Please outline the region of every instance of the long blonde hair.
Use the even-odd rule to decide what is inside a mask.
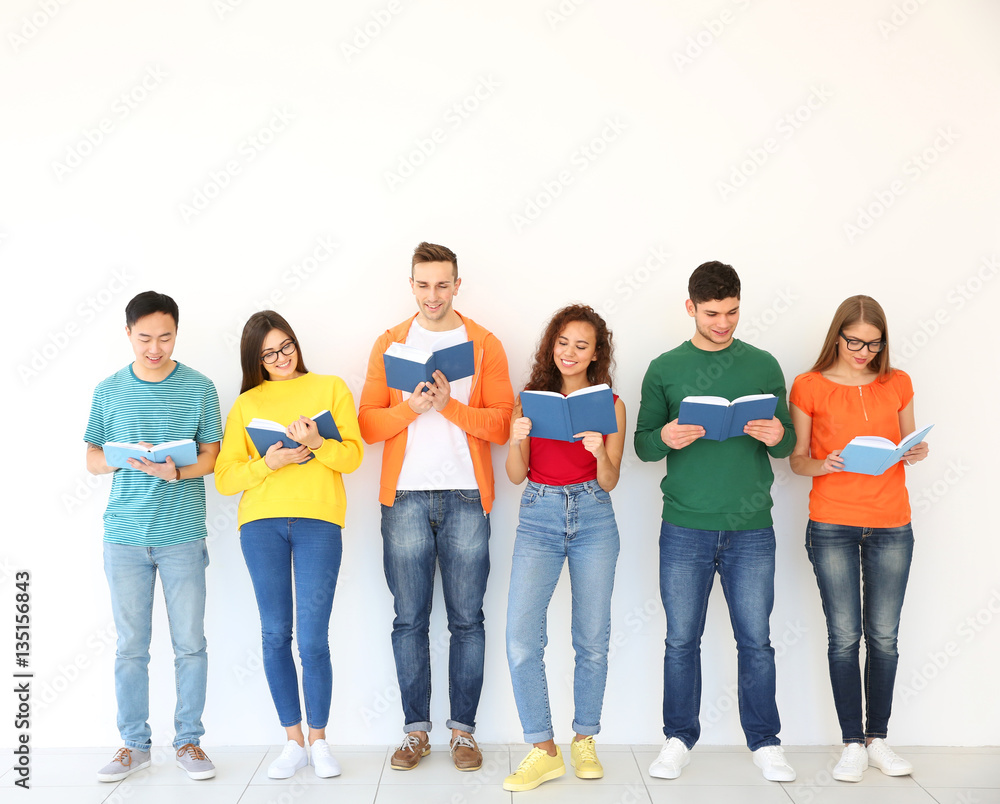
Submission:
[[[842,302],[836,311],[817,359],[810,372],[824,372],[836,363],[838,356],[838,342],[842,329],[858,323],[868,324],[878,329],[885,344],[882,350],[875,355],[869,364],[870,368],[876,372],[878,381],[883,382],[891,376],[892,372],[889,359],[889,339],[885,313],[880,304],[870,296],[858,295],[850,297]]]

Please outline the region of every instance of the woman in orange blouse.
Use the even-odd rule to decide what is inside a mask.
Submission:
[[[890,366],[885,312],[871,296],[853,296],[838,307],[815,365],[795,380],[788,399],[797,442],[790,459],[793,473],[813,477],[805,545],[816,575],[829,633],[828,657],[835,704],[845,747],[832,775],[837,780],[858,782],[870,764],[894,777],[912,773],[912,764],[895,754],[885,742],[898,660],[897,639],[899,620],[914,546],[903,461],[876,476],[846,472],[840,453],[849,441],[859,435],[881,436],[897,443],[915,430],[912,383],[906,373]],[[907,466],[924,459],[929,452],[926,443],[919,443],[903,455]],[[863,634],[866,646],[864,710],[858,648]]]

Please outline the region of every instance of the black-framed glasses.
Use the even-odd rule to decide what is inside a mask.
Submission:
[[[859,339],[849,338],[841,330],[838,335],[845,340],[848,351],[858,352],[867,347],[868,351],[872,353],[880,353],[886,344],[886,341],[881,339],[867,342]]]
[[[278,359],[279,354],[287,356],[293,354],[296,349],[296,345],[295,341],[290,339],[281,345],[277,350],[265,352],[261,357],[261,361],[266,364],[274,364]]]

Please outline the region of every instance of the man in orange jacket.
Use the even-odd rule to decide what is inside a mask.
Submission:
[[[449,667],[451,755],[458,770],[479,770],[483,757],[472,735],[483,682],[485,638],[482,606],[489,569],[489,516],[495,492],[489,443],[506,443],[514,400],[503,346],[493,334],[452,308],[460,285],[456,254],[446,247],[422,242],[415,250],[411,265],[411,285],[419,313],[382,334],[372,348],[358,416],[362,435],[367,443],[385,441],[379,493],[386,581],[394,597],[393,648],[404,716],[405,739],[390,761],[394,770],[411,770],[429,750],[431,680],[430,671],[429,626],[436,562],[440,567],[450,635]],[[450,381],[438,370],[430,383],[421,382],[409,393],[387,387],[383,355],[391,343],[403,343],[428,352],[472,340],[474,352],[474,375]]]

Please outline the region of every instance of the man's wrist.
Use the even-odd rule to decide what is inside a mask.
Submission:
[[[166,482],[171,483],[175,482],[181,479],[180,474],[180,467],[174,466],[174,476],[166,478]]]

